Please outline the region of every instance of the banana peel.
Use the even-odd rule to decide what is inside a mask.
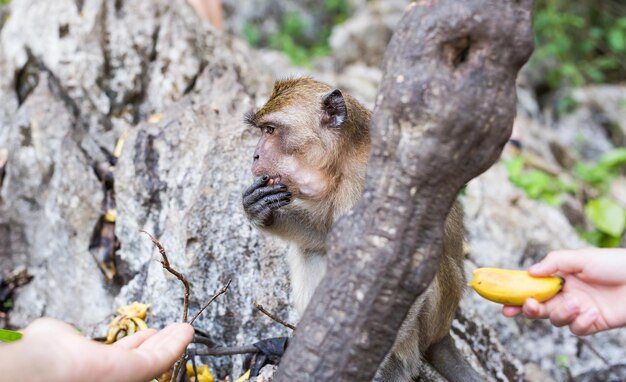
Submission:
[[[560,291],[565,280],[559,276],[539,277],[530,276],[526,271],[495,268],[479,268],[473,271],[473,279],[469,285],[481,296],[486,299],[501,304],[515,306],[522,306],[527,298],[532,298],[540,302],[543,302],[551,298]]]
[[[196,366],[197,377],[198,377],[196,381],[195,377],[193,367],[191,363],[186,363],[186,370],[187,376],[191,382],[214,382],[214,378],[209,369],[207,364],[203,364]]]
[[[245,373],[234,382],[244,382],[249,380],[250,376],[250,370],[247,370],[246,373]]]
[[[149,305],[136,302],[131,303],[133,304],[123,306],[118,309],[118,314],[114,319],[109,326],[105,342],[107,344],[111,344],[127,336],[130,336],[138,331],[147,329],[148,327],[144,320],[146,317]]]

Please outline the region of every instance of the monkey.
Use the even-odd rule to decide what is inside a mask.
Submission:
[[[253,154],[252,173],[256,180],[242,194],[243,209],[250,223],[263,233],[281,238],[291,244],[287,256],[294,303],[298,313],[302,314],[326,271],[327,264],[325,242],[333,223],[353,207],[360,198],[363,190],[371,145],[369,129],[371,112],[354,98],[338,89],[308,77],[276,81],[268,101],[257,111],[246,114],[244,123],[262,132]],[[449,332],[465,286],[463,267],[463,215],[457,201],[447,217],[444,229],[443,254],[439,271],[426,291],[415,301],[401,327],[392,349],[384,360],[376,376],[376,381],[395,382],[412,381],[419,377],[421,363],[427,361],[445,378],[451,381],[479,381],[483,380],[459,353]]]

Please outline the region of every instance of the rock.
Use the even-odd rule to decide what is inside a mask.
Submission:
[[[598,85],[580,88],[573,90],[570,95],[575,104],[574,110],[567,114],[563,115],[557,120],[552,122],[556,139],[564,146],[574,149],[582,159],[589,161],[597,161],[600,155],[614,147],[626,147],[626,92],[624,85]]]
[[[592,370],[578,376],[573,380],[576,382],[616,382],[623,381],[626,377],[626,364],[619,364],[611,365],[607,367],[596,370]]]
[[[194,314],[228,279],[234,279],[229,291],[212,304],[196,323],[217,345],[247,345],[263,338],[287,334],[287,330],[261,316],[251,303],[255,299],[283,318],[296,321],[289,307],[289,287],[282,258],[285,245],[268,242],[249,226],[240,207],[240,194],[251,180],[250,157],[256,138],[253,131],[243,126],[242,115],[257,103],[257,92],[266,92],[269,86],[250,64],[249,52],[230,39],[220,37],[198,20],[184,1],[144,1],[125,3],[86,0],[80,9],[74,1],[39,2],[35,1],[11,2],[12,16],[3,28],[0,49],[0,143],[8,155],[0,196],[0,244],[3,270],[26,264],[35,279],[17,292],[10,322],[20,328],[43,314],[74,323],[86,335],[102,335],[117,306],[136,300],[152,304],[147,323],[154,328],[181,319],[182,286],[163,272],[154,247],[140,229],[153,233],[164,244],[173,266],[185,274],[191,283],[190,314]],[[108,283],[89,252],[90,238],[105,210],[105,188],[94,172],[95,164],[109,162],[117,139],[125,130],[130,132],[115,168],[116,232],[121,248],[116,254],[118,278]],[[243,357],[215,361],[221,376],[240,374]]]
[[[258,376],[256,377],[250,378],[249,382],[272,382],[274,378],[273,378],[275,374],[278,369],[278,367],[274,365],[265,365],[260,371]]]
[[[330,39],[330,45],[333,50],[333,57],[338,68],[343,68],[348,65],[356,63],[363,63],[369,66],[380,68],[387,44],[408,3],[404,0],[395,0],[391,1],[374,1],[369,3],[367,7],[359,9],[352,17],[345,22],[334,27]]]
[[[479,371],[485,380],[494,381],[521,381],[523,377],[524,371],[521,362],[509,353],[502,345],[498,339],[495,331],[488,326],[476,315],[465,299],[462,304],[453,323],[451,332],[456,341],[457,345],[462,351],[465,356],[471,363],[475,370]]]
[[[588,108],[592,114],[596,123],[604,132],[614,147],[626,147],[626,88],[622,85],[598,85],[575,89],[572,93],[573,99],[578,103],[578,107]]]
[[[524,373],[525,371],[524,380],[526,382],[554,382],[554,379],[548,375],[535,363],[531,362],[524,364]]]
[[[364,61],[366,65],[378,67],[382,64],[382,60],[386,46],[392,34],[388,29],[380,17],[368,9],[358,13],[343,24],[334,27],[330,39],[330,45],[333,50],[333,54],[336,63],[339,68],[358,62]]]
[[[378,86],[382,77],[382,72],[380,69],[366,66],[360,63],[347,66],[338,76],[335,82],[339,88],[343,89],[349,93],[354,94],[356,98],[371,110],[373,109],[378,91]]]

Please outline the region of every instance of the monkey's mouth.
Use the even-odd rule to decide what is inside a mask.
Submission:
[[[268,186],[269,185],[280,183],[280,182],[282,179],[281,175],[279,173],[278,175],[270,176],[270,178],[268,182]]]

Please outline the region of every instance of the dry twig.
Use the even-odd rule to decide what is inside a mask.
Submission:
[[[194,337],[193,343],[207,345],[208,349],[203,352],[197,352],[193,353],[198,356],[225,356],[243,354],[258,353],[259,349],[252,345],[241,346],[233,347],[211,347],[214,345],[201,337]]]
[[[152,242],[158,249],[162,257],[161,263],[163,268],[180,280],[184,288],[183,311],[182,322],[186,324],[188,316],[188,310],[190,290],[189,283],[183,274],[174,269],[170,264],[165,250],[161,243],[149,233],[143,230],[140,231],[149,236]],[[172,382],[176,381],[187,354],[183,354],[174,366],[174,370],[170,381]]]
[[[182,322],[185,323],[187,322],[188,314],[188,310],[190,290],[189,284],[187,280],[184,275],[173,268],[171,266],[165,250],[160,242],[153,237],[152,235],[142,229],[141,232],[149,236],[149,237],[153,243],[158,249],[162,257],[161,263],[163,268],[180,280],[183,285],[184,289],[183,312]]]
[[[296,328],[295,326],[279,318],[267,310],[260,304],[258,304],[255,300],[253,303],[256,308],[267,316],[271,319],[280,324],[292,330],[295,330]]]
[[[206,303],[200,310],[191,320],[189,323],[192,324],[209,305],[218,297],[222,294],[226,292],[231,283],[232,279],[229,279],[227,283]]]

